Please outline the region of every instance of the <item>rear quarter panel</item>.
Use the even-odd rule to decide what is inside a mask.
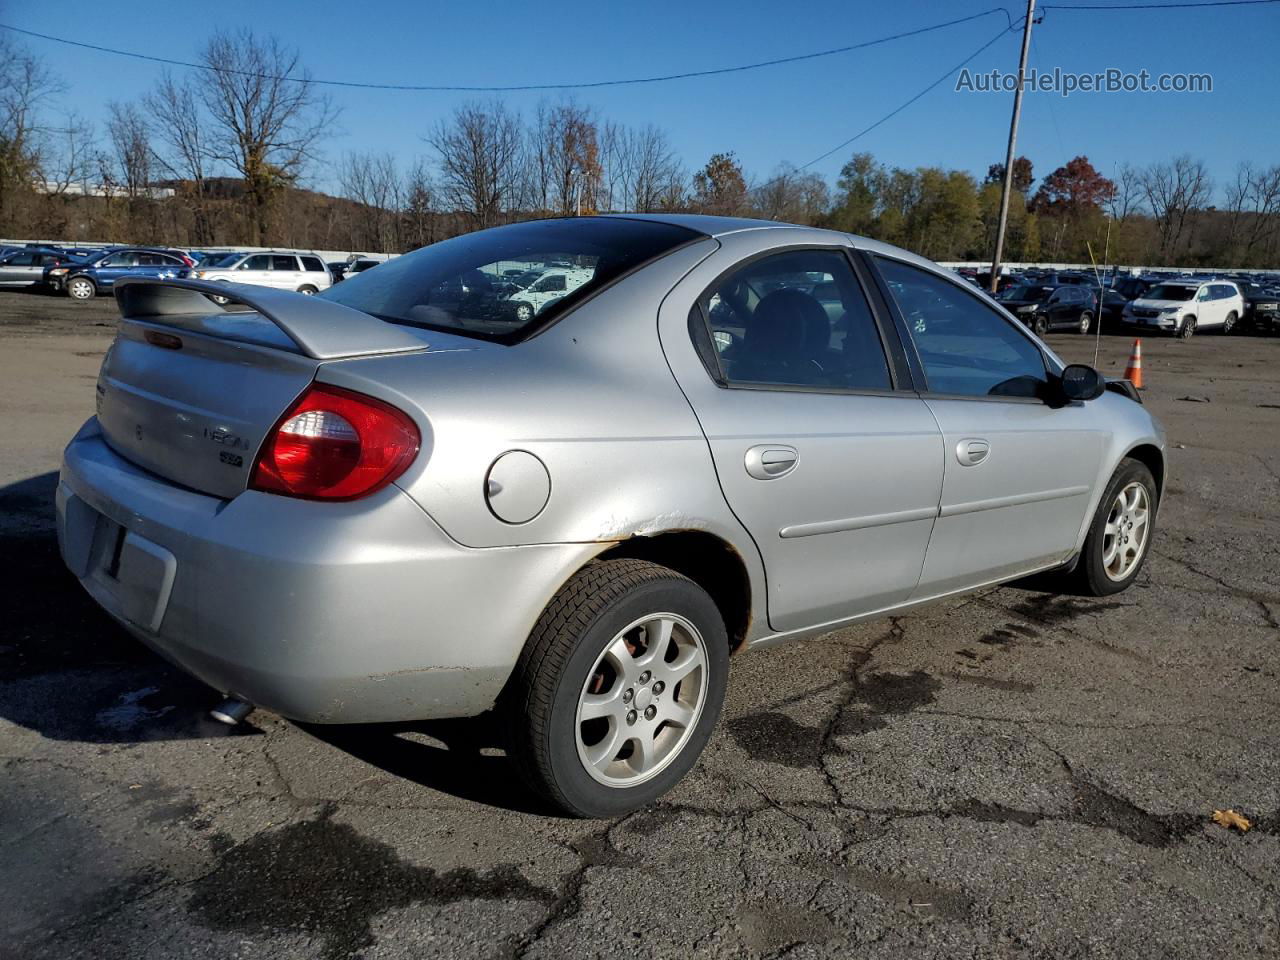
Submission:
[[[748,560],[759,557],[723,500],[703,435],[666,362],[657,333],[658,304],[679,279],[717,247],[709,238],[678,250],[616,283],[557,323],[524,343],[508,346],[423,333],[426,340],[449,340],[457,347],[453,355],[405,356],[334,362],[320,367],[319,380],[378,396],[411,412],[423,427],[424,451],[398,483],[456,541],[471,548],[543,543],[598,542],[602,548],[632,536],[691,529],[708,531],[726,539]],[[540,515],[523,524],[504,523],[489,510],[485,495],[486,474],[496,458],[511,449],[529,451],[544,463],[551,478],[551,495]]]

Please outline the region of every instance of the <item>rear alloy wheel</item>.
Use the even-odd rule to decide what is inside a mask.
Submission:
[[[1190,339],[1195,333],[1197,323],[1195,316],[1186,316],[1183,320],[1177,332],[1177,336],[1182,339]]]
[[[533,790],[566,812],[581,817],[613,817],[650,803],[676,785],[696,763],[720,715],[727,680],[728,642],[721,614],[705,591],[683,575],[644,560],[619,559],[588,564],[562,588],[537,622],[502,698],[509,755]]]
[[[1237,326],[1238,318],[1236,312],[1232,311],[1225,317],[1222,329],[1222,334],[1230,334],[1234,332]]]
[[[314,295],[318,292],[317,288],[311,285],[303,285],[298,288],[296,292],[309,296]]]
[[[1132,459],[1125,459],[1112,477],[1095,513],[1076,572],[1087,592],[1095,596],[1111,595],[1126,589],[1136,577],[1146,559],[1154,529],[1157,492],[1152,474],[1144,464]]]
[[[86,277],[75,277],[69,281],[66,288],[69,296],[74,300],[85,301],[93,299],[96,295],[96,285]]]
[[[1093,316],[1090,312],[1086,311],[1082,313],[1079,323],[1078,332],[1082,335],[1087,335],[1090,331],[1093,321]]]

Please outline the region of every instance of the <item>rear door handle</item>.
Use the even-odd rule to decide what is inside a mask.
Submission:
[[[754,478],[762,480],[776,479],[792,471],[798,463],[798,451],[790,446],[765,444],[752,447],[745,453],[745,467],[748,474]]]
[[[959,462],[966,466],[975,466],[984,461],[990,452],[990,445],[987,440],[974,438],[961,440],[956,446],[956,455]]]

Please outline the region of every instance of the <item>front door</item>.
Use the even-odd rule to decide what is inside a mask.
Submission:
[[[272,280],[271,273],[271,257],[267,254],[256,254],[249,257],[236,268],[235,282],[247,283],[257,285],[270,285]]]
[[[716,256],[702,266],[688,323],[662,327],[701,343],[706,367],[674,368],[705,433],[726,500],[758,546],[766,569],[769,625],[781,632],[832,623],[905,602],[918,581],[941,491],[942,446],[938,428],[925,403],[914,392],[894,389],[883,337],[845,249],[797,249],[743,262],[735,269]]]
[[[943,434],[944,477],[938,515],[915,599],[923,599],[1046,567],[1067,559],[1074,550],[1100,470],[1108,434],[1096,407],[1086,404],[1052,407],[1045,402],[1049,385],[1045,357],[1019,327],[962,286],[914,265],[883,257],[874,258],[901,315],[902,327],[910,332],[925,387],[923,395]]]

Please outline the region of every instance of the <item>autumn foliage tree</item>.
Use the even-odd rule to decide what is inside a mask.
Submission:
[[[732,152],[714,154],[704,167],[694,174],[694,207],[698,212],[716,215],[740,215],[746,207],[748,190],[743,170]]]

